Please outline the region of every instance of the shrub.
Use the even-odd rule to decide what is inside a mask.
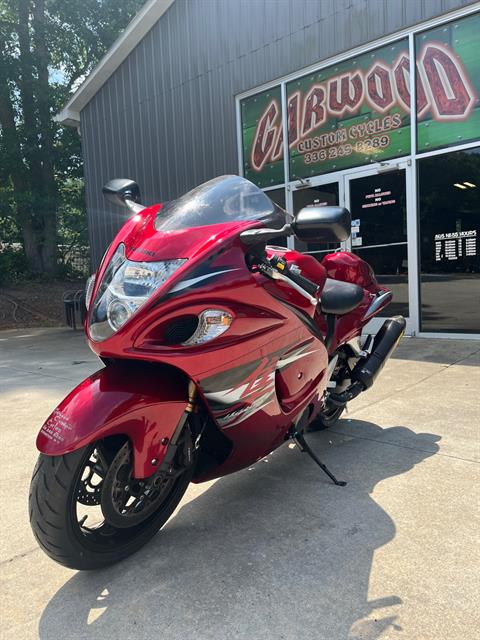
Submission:
[[[4,286],[10,284],[14,284],[29,278],[31,274],[29,271],[27,259],[22,247],[3,244],[5,245],[0,245],[0,286]]]

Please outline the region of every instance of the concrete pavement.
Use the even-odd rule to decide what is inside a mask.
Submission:
[[[38,428],[61,398],[78,382],[100,365],[86,345],[83,336],[61,328],[0,332],[1,579],[2,585],[0,639],[166,638],[170,640],[279,639],[325,640],[364,639],[472,640],[479,633],[478,508],[480,397],[480,343],[475,341],[405,339],[373,389],[356,400],[334,430],[310,435],[308,439],[338,476],[349,481],[346,489],[333,486],[308,457],[286,445],[252,468],[204,485],[192,485],[174,516],[145,549],[118,565],[95,573],[80,573],[57,566],[38,548],[28,525],[27,499],[30,476],[36,459],[35,436]]]

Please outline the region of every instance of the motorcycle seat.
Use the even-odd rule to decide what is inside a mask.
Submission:
[[[355,309],[362,301],[364,296],[364,290],[360,286],[342,281],[327,278],[323,289],[320,295],[320,304],[322,312],[326,314],[337,315],[343,315],[348,313]]]

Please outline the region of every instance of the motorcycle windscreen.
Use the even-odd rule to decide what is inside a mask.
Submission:
[[[254,184],[238,176],[230,175],[219,177],[204,183],[185,194],[178,199],[167,203],[160,210],[155,221],[155,230],[164,232],[234,222],[262,222],[266,227],[281,228],[291,217]]]

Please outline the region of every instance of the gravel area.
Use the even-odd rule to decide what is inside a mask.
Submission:
[[[0,287],[0,329],[7,329],[37,327],[52,327],[65,325],[63,298],[64,293],[68,291],[74,291],[85,288],[85,281],[74,281],[30,282],[8,287]]]

